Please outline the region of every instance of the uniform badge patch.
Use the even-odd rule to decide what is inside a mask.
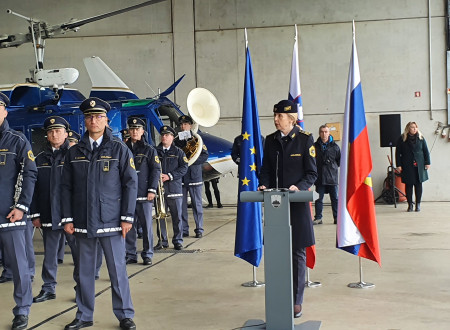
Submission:
[[[29,159],[32,161],[35,161],[35,158],[33,153],[32,150],[29,150],[27,154]]]
[[[157,156],[155,156],[155,161],[156,163],[160,163],[159,157]]]
[[[207,150],[207,148],[205,144],[203,144],[203,149],[206,150]]]
[[[310,156],[315,157],[316,157],[316,151],[314,145],[310,147],[309,150]]]
[[[188,160],[186,156],[184,156],[183,159],[187,164],[188,162]]]
[[[133,158],[130,158],[130,166],[134,169],[136,169],[135,166]]]
[[[54,124],[55,123],[55,119],[53,118],[51,118],[50,121],[51,124]]]
[[[89,104],[90,104],[91,107],[94,107],[96,104],[97,103],[93,100],[91,100]]]

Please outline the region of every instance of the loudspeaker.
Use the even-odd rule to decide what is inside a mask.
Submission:
[[[401,133],[401,114],[392,114],[388,115],[379,115],[380,122],[379,120],[380,134],[380,147],[395,147],[397,142],[400,137]]]

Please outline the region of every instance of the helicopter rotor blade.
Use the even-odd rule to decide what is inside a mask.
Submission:
[[[64,30],[68,30],[76,28],[92,22],[124,13],[130,11],[161,2],[165,1],[167,0],[150,0],[139,4],[118,10],[108,13],[103,14],[77,21],[68,23],[64,23],[59,27]]]

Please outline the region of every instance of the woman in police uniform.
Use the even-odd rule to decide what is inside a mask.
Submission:
[[[314,140],[310,134],[302,130],[296,125],[297,115],[297,107],[292,101],[283,100],[274,106],[274,123],[277,131],[267,136],[265,141],[263,163],[260,175],[260,185],[259,190],[276,187],[278,178],[278,187],[295,191],[302,190],[308,190],[314,183],[317,177],[317,172],[315,158]],[[290,208],[292,232],[293,281],[294,317],[301,317],[306,266],[306,255],[305,248],[315,244],[312,219],[309,203],[303,202],[299,203],[291,203]]]

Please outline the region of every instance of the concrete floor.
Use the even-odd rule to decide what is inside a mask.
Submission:
[[[302,318],[295,320],[296,324],[311,320],[320,320],[324,329],[450,329],[450,203],[422,203],[422,213],[405,213],[406,206],[380,205],[376,206],[381,252],[382,268],[372,261],[363,260],[364,281],[376,284],[374,289],[349,289],[346,284],[359,281],[358,258],[335,248],[335,227],[332,223],[329,206],[325,206],[325,223],[316,227],[317,265],[310,273],[311,280],[322,282],[322,287],[306,289]],[[235,227],[235,207],[229,206],[222,209],[205,209],[205,235],[202,239],[188,238],[184,241],[186,249],[183,253],[176,253],[171,249],[155,254],[152,267],[139,264],[128,265],[132,296],[136,313],[135,320],[138,329],[240,329],[248,319],[265,319],[264,302],[264,288],[245,288],[240,284],[252,280],[252,266],[233,256]],[[59,269],[57,299],[32,305],[28,329],[61,329],[75,317],[75,310],[71,256],[66,254],[66,259]],[[107,268],[102,266],[101,277],[96,283],[97,295],[94,325],[91,329],[120,329],[112,311]],[[12,296],[13,284],[9,282],[0,285],[0,330],[10,329],[12,317],[11,310],[14,304]],[[38,295],[42,283],[40,276],[42,261],[42,239],[36,234],[36,278],[33,284],[33,294]],[[263,261],[257,271],[257,280],[264,281],[264,267]]]

